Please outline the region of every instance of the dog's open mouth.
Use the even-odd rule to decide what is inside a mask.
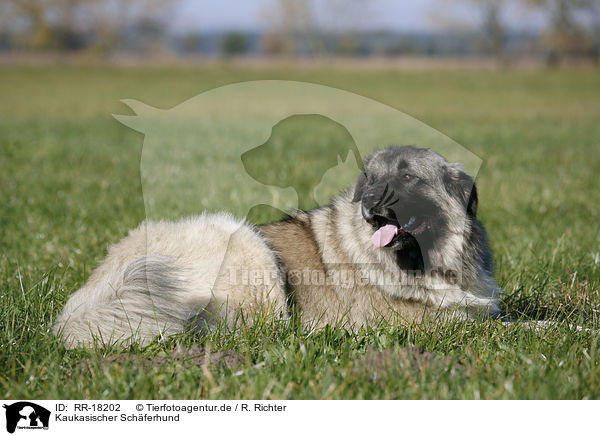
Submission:
[[[397,222],[392,221],[385,219],[378,223],[377,229],[373,235],[371,241],[375,247],[379,248],[384,247],[390,247],[395,245],[395,243],[403,239],[423,233],[427,229],[427,225],[426,221],[421,220],[412,215],[405,224],[401,225]]]

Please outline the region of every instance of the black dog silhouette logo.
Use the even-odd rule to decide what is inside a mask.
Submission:
[[[51,412],[43,407],[31,402],[21,401],[23,402],[17,402],[10,405],[2,405],[6,410],[6,428],[9,433],[14,433],[17,428],[22,429],[48,429],[50,416]]]

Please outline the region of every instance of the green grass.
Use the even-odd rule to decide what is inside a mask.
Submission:
[[[3,67],[0,72],[0,391],[3,398],[366,398],[468,398],[600,398],[600,334],[569,330],[568,323],[599,329],[600,317],[600,77],[596,71],[515,72],[427,72],[292,70],[243,71],[232,68],[175,70],[66,67]],[[166,109],[215,86],[255,79],[293,79],[329,85],[379,100],[424,121],[480,156],[484,162],[478,177],[480,216],[489,232],[506,313],[513,317],[557,319],[559,325],[537,333],[528,325],[458,322],[447,325],[386,326],[354,333],[334,328],[311,334],[297,325],[258,324],[234,335],[219,331],[203,337],[188,335],[130,351],[146,356],[165,356],[180,343],[238,351],[245,361],[240,367],[207,369],[172,362],[156,368],[142,368],[136,360],[105,363],[105,357],[119,350],[65,350],[48,331],[54,316],[104,256],[107,244],[117,241],[146,216],[139,171],[143,137],[115,121],[110,114],[129,111],[118,100],[130,97]],[[360,365],[361,357],[376,350],[400,351],[415,344],[433,356],[409,365],[393,364],[377,373]],[[80,365],[85,357],[92,367]]]

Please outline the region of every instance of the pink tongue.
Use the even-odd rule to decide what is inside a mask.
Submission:
[[[395,225],[389,224],[378,229],[372,236],[371,241],[375,247],[379,248],[385,246],[390,243],[399,230]]]

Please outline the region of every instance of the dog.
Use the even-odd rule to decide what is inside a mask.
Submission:
[[[90,277],[87,283],[70,297],[52,329],[70,347],[102,343],[147,343],[157,336],[168,336],[192,327],[201,330],[222,322],[234,330],[241,320],[251,320],[257,311],[265,311],[284,319],[296,310],[304,323],[315,328],[334,325],[352,329],[385,321],[404,324],[429,319],[439,322],[447,317],[480,319],[500,316],[499,287],[493,277],[493,263],[485,229],[477,218],[478,197],[473,178],[457,163],[451,163],[432,150],[405,146],[383,149],[364,160],[364,171],[354,186],[341,194],[328,206],[307,211],[298,211],[281,221],[255,227],[226,214],[206,214],[176,222],[146,221],[116,245],[110,247],[106,258]]]

